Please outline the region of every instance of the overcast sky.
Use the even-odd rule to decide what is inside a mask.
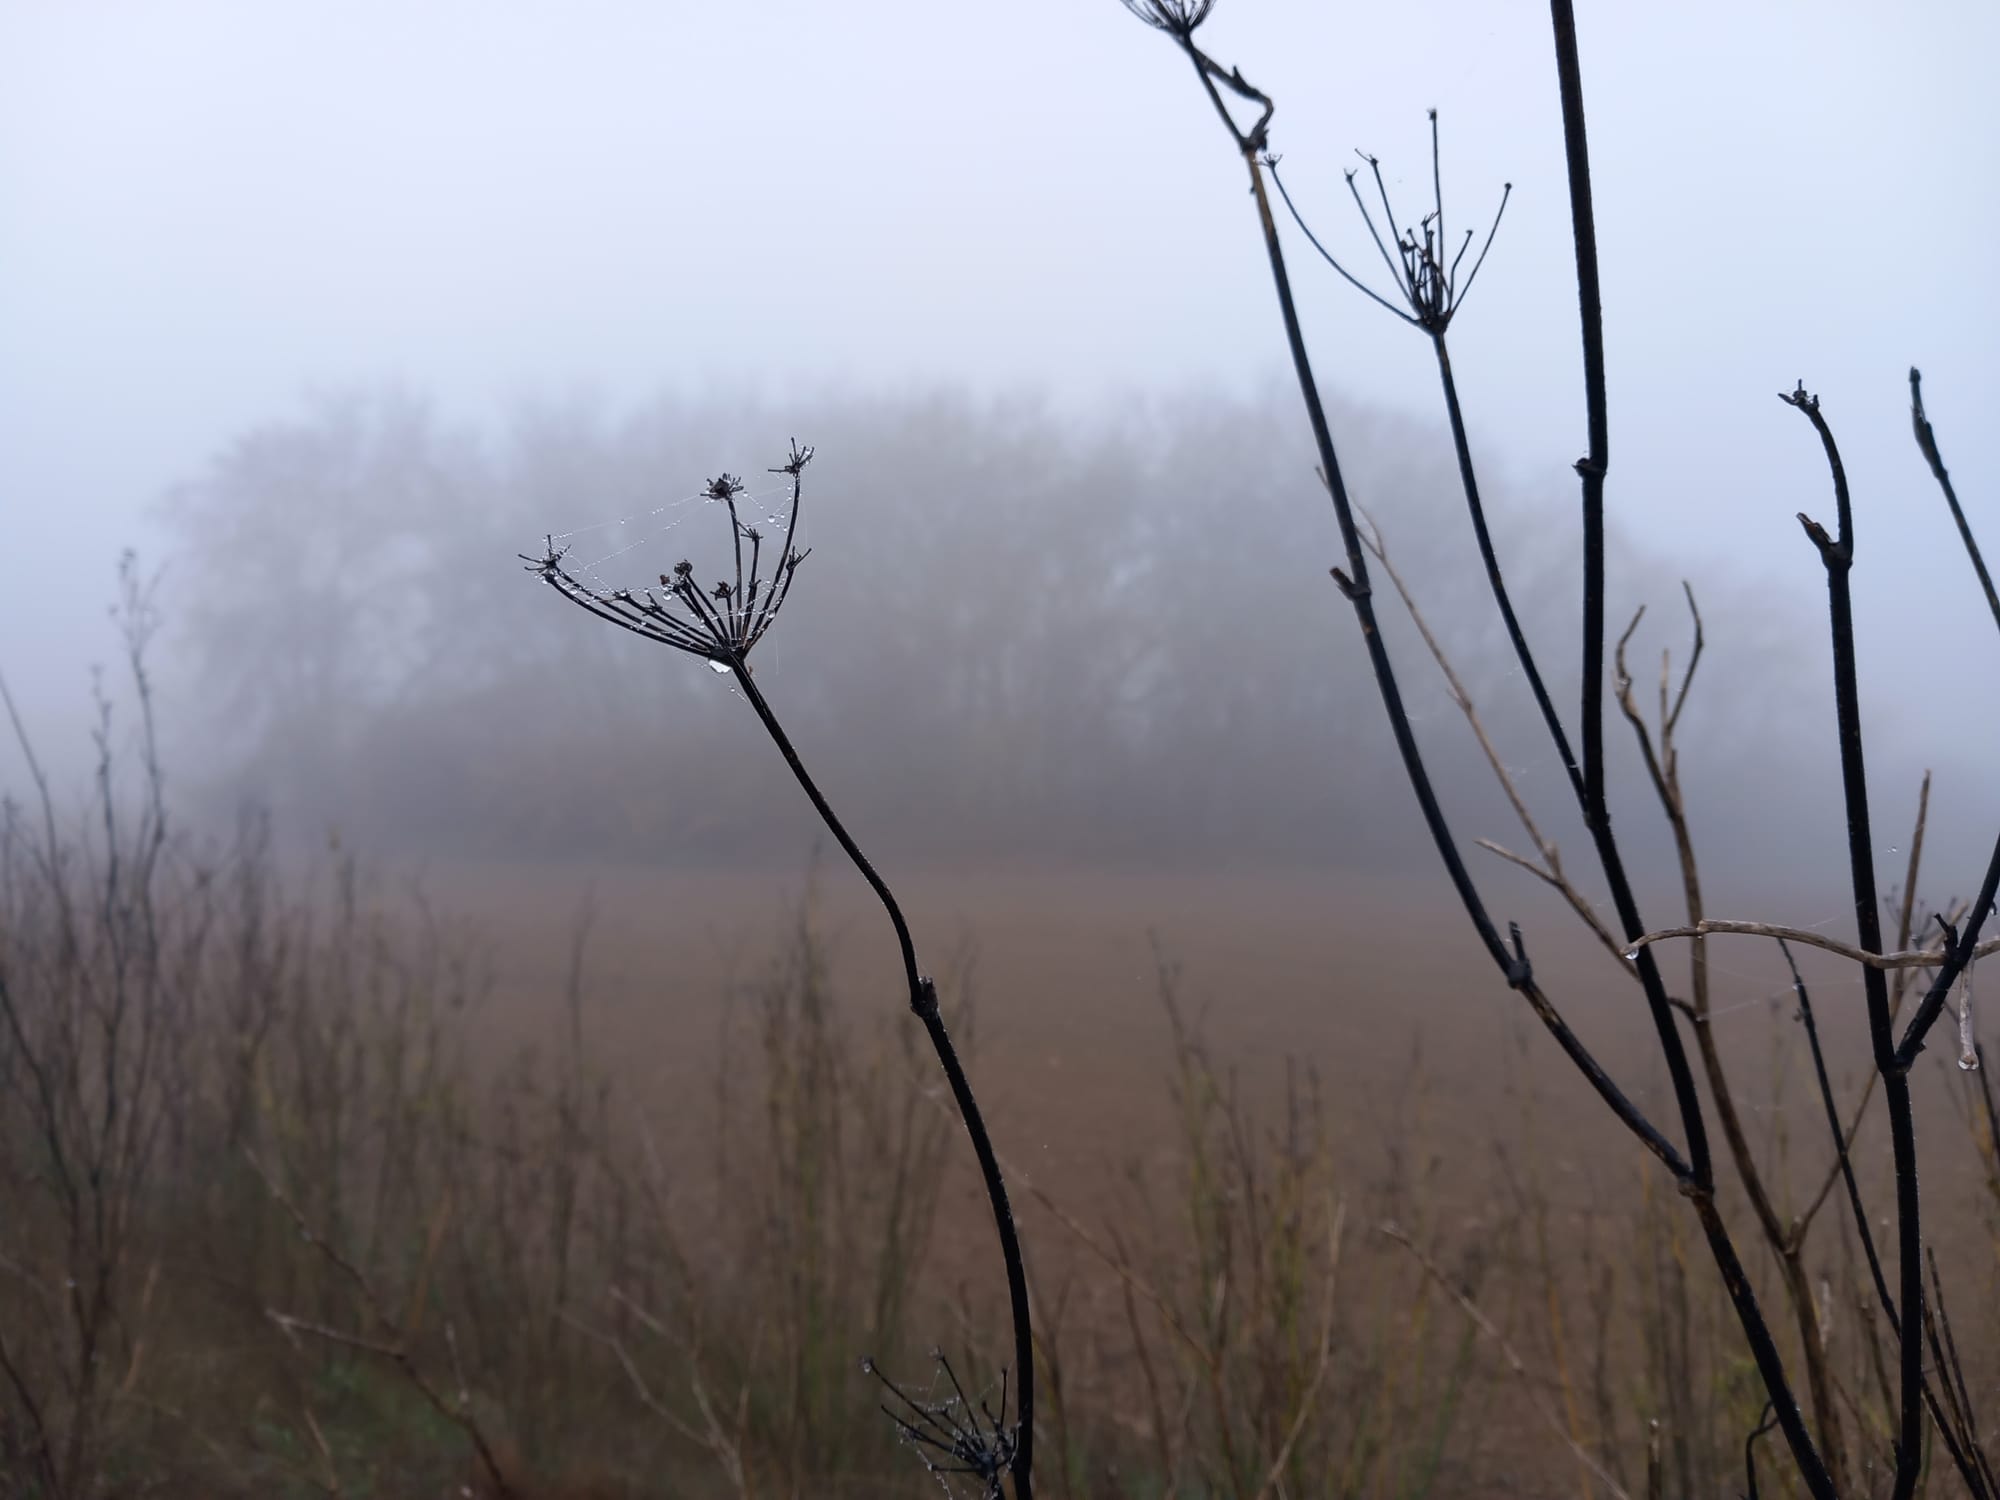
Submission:
[[[81,663],[107,651],[101,623],[119,545],[159,546],[146,511],[235,432],[319,388],[393,378],[474,419],[525,393],[584,389],[621,402],[710,384],[1043,387],[1080,409],[1125,392],[1217,382],[1256,389],[1282,368],[1283,348],[1241,169],[1184,61],[1111,0],[447,3],[443,0],[0,0],[0,500],[10,561],[0,593],[0,666],[41,706],[82,695]],[[1805,422],[1773,398],[1800,376],[1822,394],[1855,478],[1875,706],[1945,714],[1953,743],[1994,731],[1962,706],[1992,700],[1997,644],[1908,431],[1905,372],[1915,361],[1962,492],[2000,551],[2000,437],[1995,426],[1996,10],[1976,4],[1585,4],[1580,26],[1604,271],[1613,419],[1610,503],[1622,523],[1672,548],[1695,578],[1725,556],[1771,580],[1773,608],[1814,608],[1822,578],[1792,512],[1832,515],[1824,468]],[[1358,144],[1380,153],[1411,216],[1427,183],[1426,107],[1442,109],[1448,211],[1469,225],[1516,184],[1504,229],[1453,341],[1481,451],[1524,484],[1568,498],[1583,436],[1571,252],[1547,11],[1531,5],[1346,6],[1311,0],[1223,0],[1202,40],[1278,100],[1273,140],[1325,239],[1369,265],[1340,177]],[[1311,342],[1328,385],[1430,416],[1436,379],[1422,338],[1300,261]],[[1944,691],[1970,664],[1983,691]]]

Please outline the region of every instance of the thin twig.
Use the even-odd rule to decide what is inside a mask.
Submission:
[[[1605,1486],[1617,1500],[1632,1499],[1605,1466],[1578,1443],[1556,1413],[1541,1398],[1534,1378],[1519,1353],[1464,1290],[1455,1282],[1393,1222],[1376,1225],[1376,1232],[1402,1246],[1434,1282],[1454,1300],[1471,1323],[1497,1347],[1514,1375],[1519,1379],[1537,1415],[1589,1473]]]
[[[1488,764],[1522,826],[1542,858],[1543,868],[1534,871],[1564,895],[1576,914],[1614,956],[1623,951],[1587,899],[1564,874],[1558,848],[1542,834],[1513,777],[1491,741],[1476,706],[1390,556],[1378,524],[1365,507],[1355,506],[1367,528],[1362,534],[1363,543],[1381,565],[1445,679],[1450,697],[1467,721]]]
[[[1781,940],[1821,949],[1875,970],[1926,969],[1939,967],[1950,957],[1947,949],[1915,949],[1877,954],[1808,929],[1770,923],[1709,918],[1693,924],[1667,928],[1644,934],[1628,946],[1628,961],[1634,951],[1668,939],[1699,938],[1721,935],[1739,935]],[[2000,952],[2000,936],[1979,944],[1973,952],[1974,959]]]

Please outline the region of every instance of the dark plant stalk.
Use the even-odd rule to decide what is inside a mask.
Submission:
[[[1604,479],[1608,468],[1608,419],[1601,308],[1586,130],[1573,11],[1569,0],[1551,0],[1575,243],[1585,382],[1588,454],[1575,465],[1582,484],[1584,588],[1582,709],[1583,811],[1627,941],[1635,941],[1645,932],[1611,827],[1606,795],[1603,738],[1605,566],[1603,516]],[[1656,963],[1641,948],[1636,963],[1682,1117],[1695,1190],[1712,1195],[1714,1184],[1712,1159],[1693,1073]],[[1779,1422],[1791,1438],[1784,1400],[1777,1401]]]
[[[1317,252],[1336,272],[1390,312],[1429,333],[1436,358],[1462,484],[1485,572],[1513,648],[1562,762],[1608,878],[1628,942],[1644,931],[1609,823],[1601,775],[1587,784],[1512,605],[1487,524],[1448,350],[1447,331],[1463,295],[1430,255],[1428,235],[1419,249],[1414,232],[1398,241],[1405,265],[1398,269],[1350,172],[1347,182],[1367,229],[1410,309],[1399,309],[1349,272],[1314,235],[1284,187],[1274,156],[1264,160],[1291,216]],[[1728,1140],[1771,1245],[1784,1266],[1788,1293],[1805,1342],[1814,1409],[1821,1423],[1833,1488],[1843,1488],[1837,1422],[1814,1310],[1797,1251],[1770,1206],[1736,1117],[1709,1033],[1698,1034]],[[1601,330],[1596,313],[1596,275],[1586,147],[1579,135],[1571,137],[1573,194],[1579,185],[1578,236],[1593,453],[1601,456],[1605,449]],[[1713,1191],[1703,1120],[1663,982],[1656,968],[1635,962],[1688,1125],[1698,1190]],[[1600,690],[1594,704],[1601,724],[1603,560],[1601,516],[1603,464],[1588,459],[1578,466],[1586,480],[1586,598],[1597,632]],[[1642,720],[1632,718],[1677,833],[1692,912],[1700,907],[1685,823],[1655,764]],[[1435,223],[1444,219],[1435,110],[1432,119]],[[1365,156],[1393,233],[1393,212],[1376,158]],[[1669,733],[1692,679],[1691,671],[1673,708],[1662,702],[1662,728]],[[1697,1013],[1701,1008],[1701,964],[1697,954]],[[1732,1288],[1748,1289],[1739,1278],[1728,1278]],[[1581,130],[1580,104],[1573,121]],[[1712,1235],[1717,1222],[1704,1217]],[[1733,1249],[1717,1253],[1733,1260]]]
[[[1517,926],[1511,928],[1512,951],[1502,940],[1461,859],[1417,746],[1374,612],[1363,551],[1303,337],[1260,161],[1273,102],[1234,71],[1226,73],[1193,43],[1191,30],[1162,25],[1181,45],[1246,162],[1293,364],[1346,550],[1348,571],[1333,570],[1334,579],[1353,606],[1407,778],[1455,890],[1483,944],[1512,987],[1518,990],[1613,1112],[1667,1166],[1694,1205],[1790,1447],[1816,1500],[1834,1500],[1835,1491],[1792,1394],[1779,1351],[1714,1200],[1712,1168],[1696,1087],[1655,960],[1642,948],[1636,962],[1667,1060],[1695,1162],[1684,1157],[1625,1095],[1568,1028],[1535,981]],[[1603,399],[1601,333],[1586,316],[1586,344],[1596,344],[1591,404],[1597,482],[1586,472],[1586,489],[1596,496],[1596,524],[1586,526],[1597,624],[1595,647],[1596,685],[1586,685],[1585,705],[1598,721],[1586,727],[1586,785],[1594,753],[1596,772],[1593,829],[1629,941],[1645,933],[1610,836],[1602,791],[1602,467]],[[1257,121],[1247,133],[1236,126],[1219,94],[1217,80],[1262,109]],[[1566,118],[1574,96],[1573,161],[1582,152],[1580,86],[1565,91]],[[1593,243],[1585,307],[1594,312],[1596,287]],[[1568,83],[1577,83],[1573,24],[1569,26]],[[1559,44],[1568,7],[1556,0]]]
[[[1777,942],[1790,970],[1801,1023],[1805,1031],[1815,1074],[1835,1146],[1837,1170],[1845,1188],[1864,1255],[1881,1306],[1894,1331],[1901,1326],[1896,1303],[1890,1294],[1848,1151],[1809,996],[1788,944],[1781,938]]]
[[[1926,1262],[1930,1274],[1925,1326],[1932,1367],[1937,1376],[1937,1388],[1943,1393],[1941,1402],[1934,1396],[1928,1378],[1925,1391],[1937,1432],[1976,1500],[1986,1500],[1992,1492],[1988,1476],[1981,1471],[1985,1458],[1977,1443],[1977,1426],[1972,1416],[1970,1396],[1963,1379],[1963,1369],[1944,1309],[1943,1285],[1933,1248],[1926,1246]]]
[[[1779,946],[1790,970],[1800,1020],[1806,1034],[1815,1077],[1835,1149],[1837,1174],[1845,1187],[1848,1203],[1880,1306],[1893,1332],[1900,1339],[1902,1326],[1895,1301],[1890,1294],[1850,1156],[1809,996],[1788,944],[1780,938]],[[1953,1461],[1974,1496],[1990,1496],[1994,1492],[1979,1472],[1972,1454],[1966,1453],[1927,1378],[1923,1385],[1923,1399]]]
[[[1805,1486],[1815,1497],[1831,1497],[1838,1489],[1801,1416],[1780,1356],[1717,1208],[1712,1158],[1692,1069],[1658,967],[1642,945],[1634,956],[1688,1137],[1686,1159],[1595,1068],[1536,987],[1516,928],[1510,954],[1464,869],[1436,803],[1374,616],[1368,577],[1302,334],[1259,165],[1273,108],[1271,99],[1210,60],[1192,41],[1208,7],[1185,0],[1127,0],[1128,7],[1177,40],[1247,163],[1292,359],[1346,548],[1348,567],[1333,574],[1355,611],[1406,773],[1457,893],[1483,943],[1512,986],[1522,991],[1620,1118],[1667,1164],[1696,1209]],[[1515,647],[1576,791],[1626,937],[1636,945],[1645,932],[1610,824],[1603,744],[1605,629],[1604,482],[1608,468],[1608,422],[1601,300],[1580,70],[1571,0],[1551,0],[1570,188],[1585,376],[1588,452],[1576,465],[1582,485],[1584,564],[1581,763],[1572,754],[1512,612],[1483,523],[1443,335],[1449,302],[1428,311],[1420,295],[1412,295],[1413,318],[1362,286],[1374,300],[1432,333],[1483,559]],[[1965,937],[1947,926],[1946,962],[1897,1046],[1881,973],[1869,973],[1870,1017],[1878,1067],[1903,1128],[1896,1128],[1904,1304],[1922,1309],[1914,1134],[1909,1125],[1907,1067],[1943,1008],[1952,981],[1968,961],[2000,876],[1998,847]],[[1871,873],[1861,877],[1868,853],[1865,790],[1853,680],[1851,609],[1846,594],[1847,550],[1836,565],[1829,556],[1830,587],[1841,595],[1835,627],[1852,862],[1865,951],[1881,952]],[[1918,1319],[1901,1330],[1900,1434],[1896,1455],[1898,1500],[1910,1493],[1920,1455]],[[1240,129],[1223,101],[1223,88],[1262,109],[1253,127]],[[1422,266],[1408,265],[1408,293],[1420,291],[1430,252],[1427,225]],[[1918,440],[1951,494],[1919,415]],[[1851,525],[1838,459],[1843,545]],[[1969,551],[1986,578],[1961,512],[1952,505]],[[1394,278],[1398,269],[1377,234],[1374,238]],[[1826,556],[1833,544],[1821,532],[1815,537]],[[1846,1144],[1836,1122],[1836,1150]]]
[[[1949,1321],[1943,1284],[1934,1249],[1926,1247],[1926,1259],[1930,1274],[1932,1316],[1928,1323],[1933,1359],[1956,1421],[1949,1425],[1939,1419],[1938,1425],[1973,1494],[1980,1500],[1988,1500],[2000,1487],[2000,1482],[1980,1442],[1970,1394],[1965,1382],[1963,1365]]]
[[[1449,877],[1483,945],[1512,987],[1522,993],[1564,1050],[1618,1117],[1678,1177],[1684,1177],[1689,1168],[1679,1152],[1627,1097],[1564,1022],[1535,979],[1517,926],[1510,927],[1511,947],[1501,936],[1470,876],[1440,806],[1400,694],[1400,688],[1375,614],[1365,555],[1301,329],[1273,213],[1257,154],[1262,144],[1254,138],[1244,142],[1244,151],[1294,368],[1346,551],[1347,570],[1333,569],[1335,581],[1354,608],[1383,704],[1411,787]]]
[[[1817,402],[1802,386],[1783,399],[1806,415],[1820,439],[1831,471],[1837,514],[1837,537],[1801,513],[1798,519],[1820,555],[1827,577],[1838,742],[1847,822],[1850,876],[1859,947],[1870,954],[1883,952],[1861,725],[1850,578],[1854,555],[1851,495],[1837,444]],[[1870,1038],[1890,1126],[1897,1204],[1900,1313],[1898,1423],[1893,1500],[1910,1500],[1921,1468],[1923,1324],[1922,1236],[1915,1131],[1906,1062],[1899,1058],[1885,975],[1879,968],[1865,964],[1862,975]],[[2000,874],[2000,848],[1996,848],[1996,874]]]
[[[2000,888],[2000,837],[1997,841],[1979,895],[1967,916],[1965,934],[1961,940],[1949,923],[1943,923],[1948,947],[1947,958],[1913,1016],[1897,1049],[1897,1060],[1907,1069],[1922,1048],[1926,1036],[1941,1014],[1951,986],[1971,960],[1982,925],[1991,912]],[[1910,372],[1913,426],[1916,439],[1944,495],[1969,558],[1985,592],[1996,626],[2000,628],[2000,601],[1978,545],[1960,505],[1940,455],[1934,432],[1922,406],[1920,372],[1913,367]]]
[[[1603,738],[1605,564],[1603,502],[1608,460],[1608,407],[1600,286],[1579,53],[1572,0],[1551,0],[1575,251],[1586,404],[1588,453],[1576,465],[1582,488],[1584,566],[1582,720],[1584,814],[1628,942],[1645,931],[1613,833],[1606,795]],[[1809,1491],[1830,1500],[1836,1489],[1825,1461],[1807,1431],[1778,1350],[1714,1202],[1713,1167],[1693,1074],[1657,967],[1641,949],[1638,969],[1688,1135],[1692,1179],[1684,1185],[1694,1203],[1772,1401],[1774,1412]]]
[[[640,594],[623,588],[608,592],[582,582],[563,565],[567,552],[551,535],[539,555],[520,554],[526,569],[587,611],[630,632],[701,658],[715,669],[731,673],[828,829],[880,900],[895,930],[913,1012],[923,1022],[971,1139],[992,1207],[1008,1281],[1014,1337],[1019,1420],[1012,1438],[995,1424],[995,1442],[1007,1446],[983,1456],[982,1463],[1004,1457],[1017,1500],[1032,1500],[1033,1349],[1030,1306],[1021,1251],[1000,1168],[975,1097],[942,1017],[934,981],[920,973],[910,930],[893,893],[831,809],[751,675],[747,656],[784,604],[797,569],[808,554],[792,550],[802,489],[802,474],[814,451],[793,441],[787,461],[770,471],[792,477],[792,502],[781,555],[759,610],[751,611],[758,587],[759,537],[752,531],[752,564],[747,584],[742,573],[742,544],[746,532],[735,505],[742,483],[727,473],[709,482],[707,496],[728,506],[737,581],[716,584],[712,605],[685,559],[659,581],[667,603],[649,589]],[[677,601],[689,618],[678,618],[668,606]]]
[[[1996,836],[1995,847],[1962,933],[1951,923],[1938,919],[1946,938],[1946,955],[1930,987],[1914,1013],[1895,1054],[1898,1065],[1907,1071],[1923,1048],[1927,1035],[1942,1014],[1951,989],[1973,958],[1984,923],[1992,913],[2000,893],[2000,836]]]
[[[1962,510],[1922,403],[1920,371],[1913,366],[1909,373],[1913,428],[1916,440],[1942,491],[1983,590],[1996,624],[2000,627],[2000,598]]]
[[[1755,1458],[1756,1443],[1776,1425],[1772,1407],[1767,1403],[1755,1428],[1748,1434],[1744,1446],[1744,1455],[1746,1486],[1745,1500],[1758,1500],[1759,1494]]]
[[[1585,570],[1583,631],[1582,728],[1587,817],[1606,826],[1602,726],[1604,620],[1603,495],[1608,462],[1608,406],[1603,345],[1601,298],[1580,64],[1573,11],[1569,0],[1551,0],[1575,251],[1585,385],[1588,452],[1575,466],[1582,483]]]
[[[1007,1277],[1013,1330],[1019,1432],[1010,1469],[1016,1500],[1032,1500],[1034,1368],[1030,1305],[1021,1249],[1002,1174],[980,1109],[941,1016],[935,982],[919,973],[913,939],[895,896],[831,808],[759,689],[741,655],[732,652],[727,662],[736,681],[819,816],[884,907],[896,935],[908,986],[910,1010],[922,1021],[948,1081],[977,1158],[993,1213]]]
[[[1845,1451],[1823,1329],[1803,1259],[1807,1218],[1795,1219],[1788,1229],[1765,1183],[1743,1124],[1710,1018],[1710,986],[1705,940],[1697,935],[1690,950],[1690,1007],[1697,1049],[1724,1140],[1757,1223],[1779,1266],[1798,1332],[1808,1391],[1822,1451],[1836,1489],[1847,1488]],[[1639,609],[1613,651],[1615,697],[1634,733],[1645,765],[1674,837],[1688,923],[1698,928],[1704,914],[1699,868],[1678,775],[1677,724],[1705,647],[1704,629],[1691,587],[1683,583],[1694,629],[1693,648],[1677,693],[1672,694],[1664,663],[1660,688],[1658,745],[1634,698],[1626,648],[1645,611]]]
[[[1580,803],[1587,798],[1587,789],[1577,760],[1516,615],[1493,546],[1479,490],[1444,330],[1435,330],[1432,335],[1447,414],[1470,518],[1484,569],[1515,654]]]

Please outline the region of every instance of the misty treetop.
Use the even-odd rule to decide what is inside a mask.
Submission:
[[[378,388],[327,398],[243,434],[168,500],[178,541],[165,608],[185,647],[181,730],[212,748],[213,786],[371,835],[484,852],[616,849],[641,858],[797,852],[811,832],[762,755],[745,753],[727,688],[694,664],[631,659],[644,646],[495,582],[488,560],[538,550],[547,527],[586,528],[659,511],[788,431],[810,432],[821,450],[796,544],[836,554],[757,655],[759,682],[783,684],[789,722],[837,797],[896,846],[948,856],[1033,853],[1110,858],[1234,854],[1319,859],[1398,857],[1408,850],[1385,733],[1365,704],[1366,670],[1357,652],[1325,649],[1339,599],[1308,559],[1337,557],[1338,537],[1312,506],[1310,456],[1279,402],[1190,397],[1072,419],[1033,399],[827,398],[770,410],[753,401],[667,402],[623,414],[578,401],[527,403],[486,431],[454,423],[408,392]],[[1407,572],[1436,580],[1423,602],[1473,691],[1494,697],[1515,667],[1468,594],[1479,564],[1452,519],[1458,502],[1448,451],[1399,418],[1353,409],[1355,482]],[[1766,619],[1750,592],[1713,584],[1704,600],[1725,657],[1707,699],[1703,774],[1733,777],[1787,719],[1787,704],[1732,680],[1727,660],[1805,653],[1810,627]],[[1527,630],[1565,629],[1568,561],[1534,499],[1499,494]],[[1440,683],[1418,681],[1413,710],[1475,807],[1490,794]],[[685,530],[597,565],[594,582],[638,589],[714,538]],[[700,794],[659,795],[662,766],[701,763]],[[1494,732],[1528,742],[1534,724],[1499,712]],[[1643,577],[1642,561],[1613,542],[1614,576]],[[699,553],[701,577],[728,562]]]

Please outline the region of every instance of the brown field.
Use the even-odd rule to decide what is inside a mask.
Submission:
[[[1007,1348],[991,1229],[963,1141],[901,999],[888,927],[851,871],[455,866],[287,882],[252,858],[237,889],[162,876],[185,912],[211,901],[200,990],[155,1087],[164,1130],[113,1266],[88,1469],[66,1494],[285,1494],[746,1495],[935,1493],[875,1405],[863,1353],[918,1390],[941,1390],[926,1349],[940,1344],[990,1397]],[[1762,1402],[1692,1218],[1487,965],[1440,883],[1318,871],[966,870],[919,866],[889,871],[960,1026],[1027,1239],[1041,1341],[1040,1489],[1051,1496],[1642,1495],[1653,1442],[1665,1493],[1740,1487],[1742,1443]],[[1716,1019],[1759,1158],[1794,1209],[1830,1160],[1792,1004],[1773,956],[1746,942],[1716,949]],[[1955,1068],[1921,1067],[1928,1229],[1945,1271],[1976,1403],[1992,1410],[1999,1199],[1991,1147]],[[1634,987],[1531,886],[1494,884],[1527,924],[1538,971],[1609,1067],[1664,1122],[1668,1111]],[[75,1262],[57,1201],[34,1193],[9,1229],[0,1325],[55,1428],[75,1422],[64,1371],[78,1340],[34,1298]],[[1839,1195],[1810,1242],[1857,1465],[1879,1477],[1886,1455],[1878,1340]],[[1859,1089],[1858,1005],[1836,963],[1808,966],[1844,1098]],[[1781,1337],[1792,1347],[1772,1263],[1733,1190],[1728,1211]],[[4,1142],[14,1182],[34,1180],[35,1134],[17,1096]],[[1887,1151],[1877,1117],[1858,1142],[1864,1187],[1884,1209]],[[24,1496],[57,1493],[30,1473],[31,1435],[15,1411],[3,1436]],[[1450,1286],[1377,1228],[1397,1223]],[[1763,1483],[1785,1489],[1783,1451],[1769,1444]],[[1940,1462],[1926,1492],[1957,1493]]]
[[[1333,1134],[1356,1153],[1422,1112],[1438,1151],[1470,1192],[1489,1179],[1491,1145],[1516,1133],[1527,1098],[1560,1149],[1551,1162],[1565,1177],[1636,1173],[1639,1154],[1489,965],[1444,881],[1327,871],[958,870],[919,866],[891,872],[926,963],[940,974],[965,965],[977,1007],[975,1079],[1000,1144],[1049,1188],[1093,1195],[1129,1161],[1161,1147],[1174,1045],[1159,1000],[1159,959],[1178,967],[1184,1001],[1253,1099],[1281,1090],[1288,1062],[1318,1074]],[[433,867],[426,883],[481,926],[493,975],[491,1017],[500,1038],[531,1038],[562,989],[579,912],[589,909],[590,1028],[623,1087],[670,1109],[695,1130],[735,987],[757,980],[809,894],[815,925],[834,955],[848,1016],[870,1026],[903,1016],[893,938],[874,898],[843,863],[816,868],[695,874],[655,869]],[[1636,987],[1533,887],[1518,892],[1538,973],[1614,1074],[1663,1119],[1672,1113]],[[1738,1062],[1747,1112],[1769,1118],[1777,1112],[1772,1044],[1794,1032],[1788,982],[1776,954],[1750,939],[1717,940],[1715,1005]],[[1805,974],[1825,986],[1821,1024],[1836,1059],[1855,1068],[1864,1062],[1839,963],[1805,954]],[[1787,1099],[1806,1104],[1809,1077],[1788,1074]],[[1952,1181],[1938,1207],[1963,1200],[1966,1181]]]

